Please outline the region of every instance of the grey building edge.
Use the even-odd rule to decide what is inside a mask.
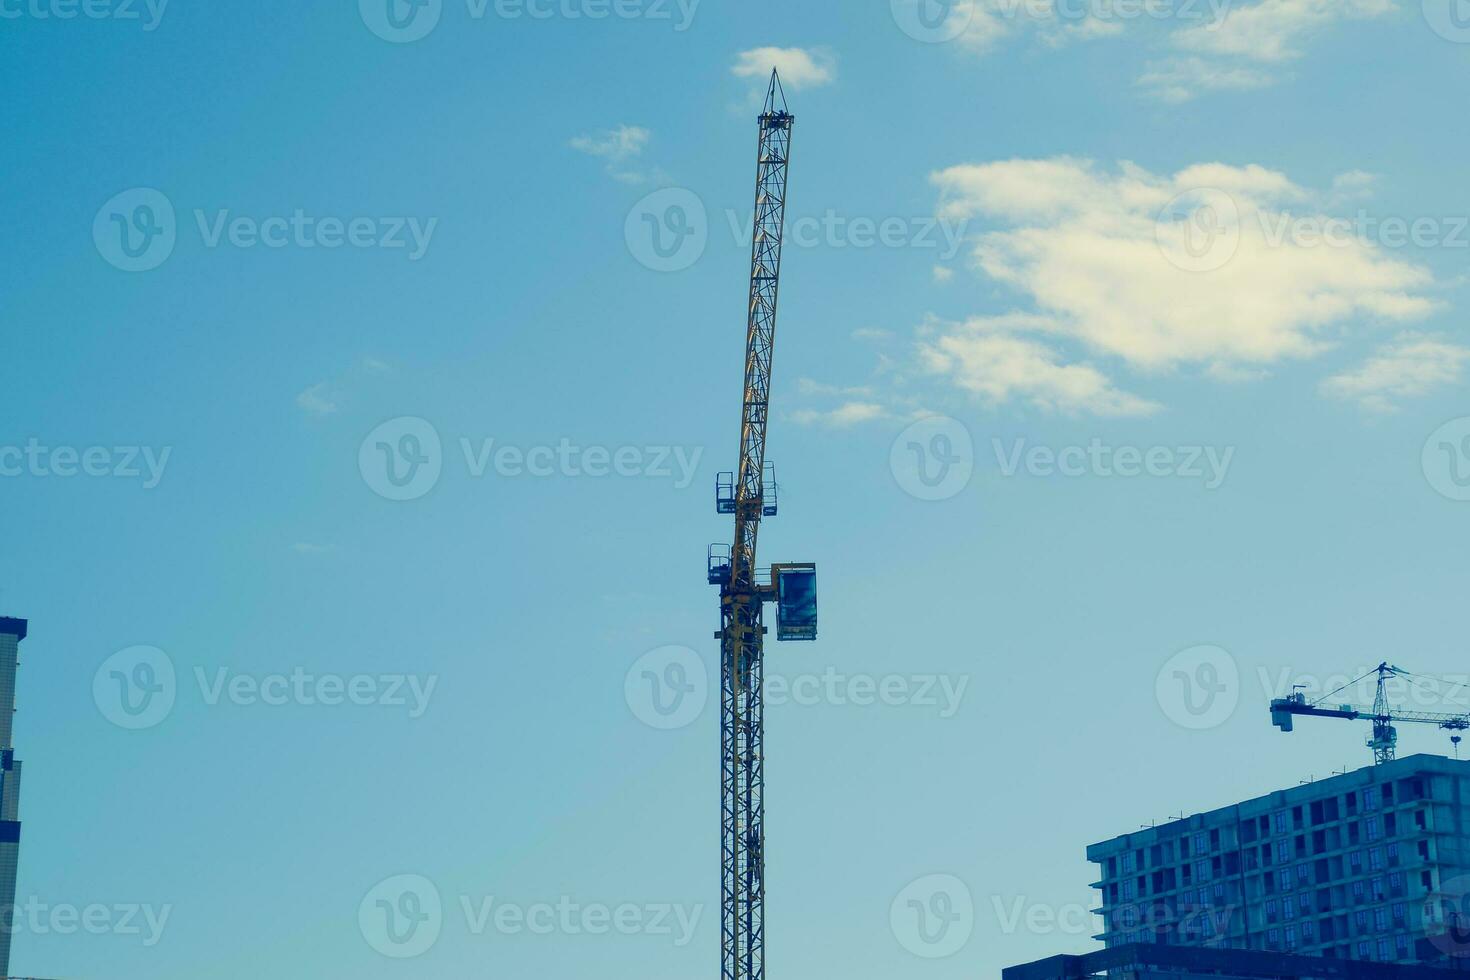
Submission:
[[[1467,976],[1463,971],[1424,966],[1331,959],[1250,950],[1202,948],[1133,943],[1082,955],[1060,955],[1002,970],[1002,980],[1089,980],[1098,976],[1121,980],[1145,977],[1149,980],[1435,980]]]
[[[1103,871],[1099,882],[1104,932],[1096,937],[1110,947],[1152,942],[1191,947],[1225,948],[1381,962],[1444,964],[1444,957],[1422,940],[1449,924],[1430,914],[1442,903],[1426,901],[1446,882],[1470,882],[1470,763],[1422,754],[1297,786],[1090,845],[1086,856]],[[1135,911],[1178,913],[1155,919],[1156,936],[1135,927]],[[1388,922],[1389,902],[1395,918]]]

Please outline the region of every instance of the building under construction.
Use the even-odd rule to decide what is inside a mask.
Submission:
[[[1295,954],[1343,961],[1466,967],[1470,951],[1470,919],[1465,901],[1470,894],[1470,762],[1416,754],[1092,844],[1086,854],[1099,868],[1101,939],[1109,948],[1148,944]]]

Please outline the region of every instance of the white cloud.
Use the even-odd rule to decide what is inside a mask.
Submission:
[[[1262,0],[1252,6],[1229,6],[1223,17],[1209,23],[1174,32],[1172,41],[1177,47],[1194,52],[1241,57],[1259,61],[1278,62],[1299,58],[1303,53],[1300,44],[1305,38],[1342,19],[1366,19],[1389,15],[1397,9],[1395,0]]]
[[[945,283],[951,281],[954,275],[954,270],[948,267],[937,265],[932,268],[932,277],[934,282],[939,283]]]
[[[834,82],[836,75],[836,58],[829,52],[819,49],[762,47],[740,52],[731,71],[737,77],[758,79],[764,85],[773,68],[778,71],[783,87],[793,90],[820,86]]]
[[[1205,60],[1197,57],[1167,59],[1163,62],[1150,65],[1148,70],[1135,82],[1159,100],[1172,103],[1187,102],[1205,91],[1241,91],[1262,88],[1275,83],[1276,77],[1254,66],[1236,65]]]
[[[888,417],[888,412],[883,406],[870,402],[850,401],[830,410],[803,409],[792,413],[791,417],[794,422],[804,425],[818,425],[835,428],[849,427],[864,422],[882,419]]]
[[[891,331],[877,328],[865,327],[853,330],[851,335],[854,339],[869,342],[883,342],[892,339],[892,335]]]
[[[328,382],[321,382],[308,387],[296,396],[296,405],[308,414],[318,417],[322,417],[335,413],[338,409],[337,397]]]
[[[1134,416],[1152,414],[1161,406],[1115,388],[1101,372],[1089,365],[1060,364],[1056,352],[1045,344],[1009,333],[1005,323],[979,317],[920,344],[920,360],[929,371],[949,377],[957,386],[997,405],[1017,398],[1047,410],[1075,413],[1084,411],[1103,416]]]
[[[647,179],[648,175],[633,165],[640,157],[651,136],[648,130],[639,126],[620,125],[613,129],[594,134],[579,136],[570,141],[570,146],[582,153],[605,160],[608,173],[618,180],[629,183],[636,183]]]
[[[1376,412],[1390,412],[1397,409],[1396,401],[1424,395],[1435,389],[1458,382],[1470,357],[1470,350],[1437,337],[1416,333],[1404,333],[1382,347],[1357,368],[1329,377],[1320,385],[1323,393],[1333,397],[1356,401],[1365,409]]]
[[[292,550],[298,554],[312,556],[317,556],[330,553],[335,550],[335,546],[328,544],[322,544],[307,542],[297,542],[292,545]]]
[[[1435,308],[1420,292],[1433,282],[1426,269],[1391,257],[1369,242],[1353,240],[1338,247],[1301,245],[1288,234],[1276,240],[1282,215],[1309,213],[1316,196],[1293,184],[1285,175],[1258,166],[1196,165],[1164,177],[1125,162],[1112,174],[1085,160],[1057,158],[956,166],[934,174],[941,216],[953,220],[988,219],[1001,227],[972,239],[974,267],[988,278],[1012,286],[1035,306],[1007,328],[1079,340],[1091,351],[1120,359],[1134,369],[1153,371],[1189,366],[1259,368],[1285,359],[1312,357],[1328,347],[1334,332],[1362,318],[1397,322],[1420,317]],[[1226,249],[1217,266],[1201,271],[1191,263],[1201,233],[1213,233],[1213,248]]]
[[[1283,64],[1303,57],[1305,41],[1342,20],[1364,20],[1389,15],[1398,10],[1396,0],[1262,0],[1249,6],[1231,5],[1214,21],[1173,31],[1169,42],[1187,55],[1153,65],[1137,82],[1163,101],[1182,102],[1208,91],[1243,90],[1272,84],[1279,79],[1261,66]]]

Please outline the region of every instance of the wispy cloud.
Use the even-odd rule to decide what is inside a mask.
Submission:
[[[607,172],[615,179],[627,183],[641,183],[653,176],[638,164],[643,152],[651,137],[650,131],[642,127],[623,124],[609,130],[575,137],[569,144],[572,148],[587,155],[604,160]]]
[[[303,389],[295,398],[295,405],[307,415],[317,418],[323,418],[338,413],[354,385],[367,379],[380,377],[392,373],[392,365],[376,357],[364,356],[353,362],[351,366],[335,378],[316,382]]]
[[[865,422],[879,420],[889,417],[888,410],[876,402],[848,401],[830,410],[803,409],[793,412],[790,418],[798,424],[840,428],[850,427]]]
[[[327,381],[311,385],[296,396],[296,405],[310,416],[323,417],[337,412],[339,407],[336,396],[332,392],[331,386]]]
[[[1368,411],[1383,413],[1396,411],[1400,401],[1425,395],[1436,389],[1459,382],[1470,359],[1470,349],[1433,336],[1416,333],[1403,333],[1389,343],[1382,346],[1360,366],[1328,378],[1320,384],[1322,392],[1332,397],[1355,401]]]
[[[1137,84],[1164,101],[1185,102],[1205,92],[1259,88],[1281,80],[1277,69],[1306,55],[1306,42],[1341,21],[1370,19],[1390,15],[1398,9],[1396,0],[1261,0],[1248,6],[1229,5],[1212,21],[1176,30],[1170,36],[1170,45],[1183,53],[1152,65]]]
[[[1158,404],[1117,389],[1102,372],[1087,364],[1061,364],[1058,352],[1046,344],[1010,333],[1004,323],[978,318],[920,344],[920,355],[927,370],[948,377],[958,386],[994,405],[1018,399],[1041,409],[1072,414],[1085,412],[1101,416],[1136,416],[1152,414],[1161,408]]]
[[[779,72],[783,87],[791,90],[816,87],[832,83],[836,77],[836,56],[825,49],[759,47],[738,53],[731,71],[736,77],[757,79],[763,86],[773,68]]]
[[[1200,164],[1162,176],[1125,162],[1112,173],[1086,160],[1053,158],[960,165],[933,174],[942,218],[983,220],[992,228],[969,240],[973,268],[985,281],[1011,287],[1030,303],[1008,315],[933,327],[920,346],[926,364],[964,389],[996,401],[1012,398],[1047,407],[1109,415],[1141,414],[1158,408],[1150,400],[1121,391],[1107,378],[1099,357],[1144,374],[1194,367],[1211,376],[1241,379],[1282,361],[1316,357],[1349,327],[1364,318],[1386,322],[1412,321],[1436,308],[1424,293],[1434,281],[1426,269],[1395,257],[1368,241],[1351,240],[1329,248],[1274,234],[1285,219],[1314,215],[1335,192],[1313,193],[1266,167]],[[1188,262],[1202,230],[1224,250],[1218,262],[1203,268]],[[1067,364],[1062,352],[1075,343],[1091,354],[1091,362]]]

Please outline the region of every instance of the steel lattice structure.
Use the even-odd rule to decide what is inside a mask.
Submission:
[[[761,516],[774,513],[774,495],[767,501],[765,453],[790,146],[794,117],[788,112],[779,80],[774,71],[763,110],[759,118],[759,146],[739,461],[733,482],[733,501],[722,501],[720,510],[735,513],[735,534],[729,557],[728,577],[721,580],[722,784],[722,977],[726,980],[764,980],[764,925],[763,681],[764,603],[777,600],[776,583],[760,584],[755,560]]]

